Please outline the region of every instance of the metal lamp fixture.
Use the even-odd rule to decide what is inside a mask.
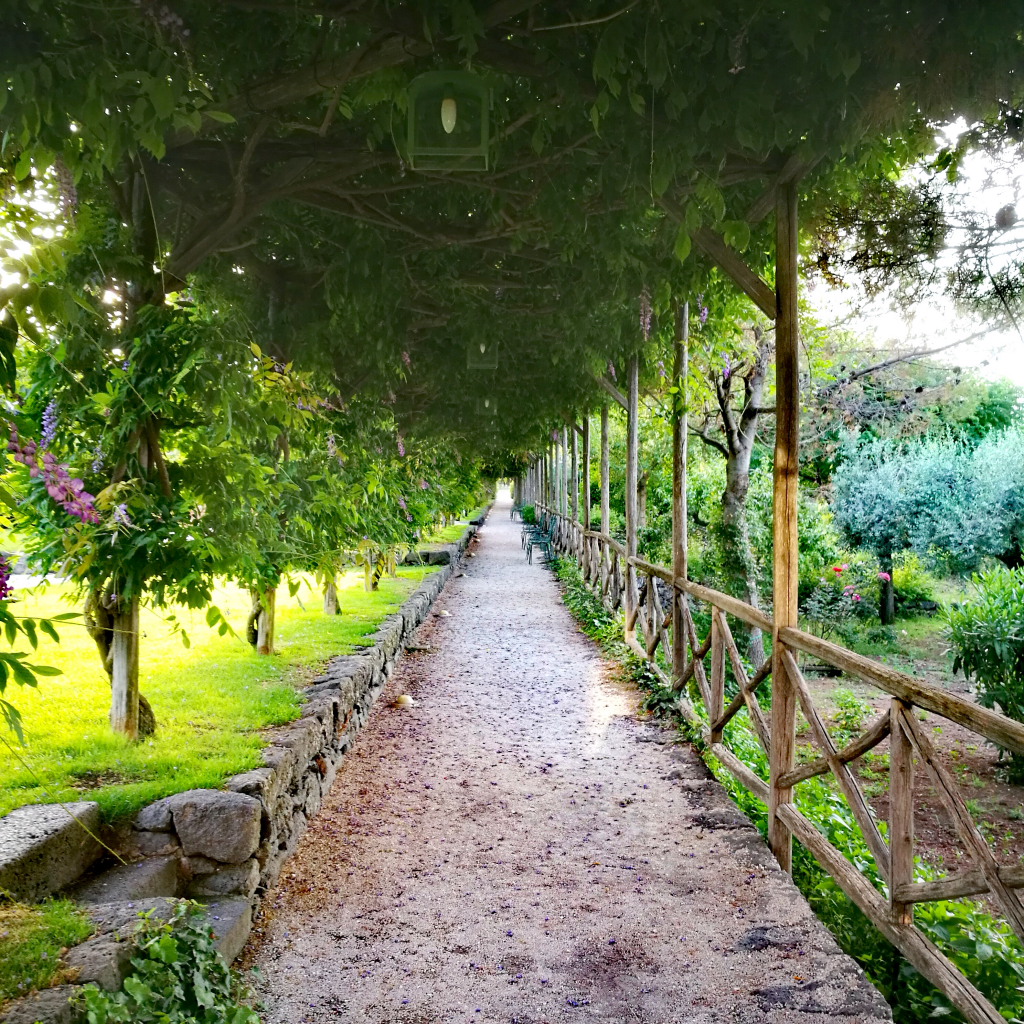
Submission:
[[[408,87],[407,153],[410,167],[420,170],[471,171],[487,170],[489,166],[489,137],[490,89],[471,71],[435,71],[419,75]]]

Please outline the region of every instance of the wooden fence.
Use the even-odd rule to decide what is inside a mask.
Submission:
[[[1000,714],[794,627],[776,628],[770,616],[737,599],[673,575],[672,571],[628,555],[625,546],[546,506],[537,506],[547,529],[554,519],[555,549],[578,560],[586,580],[611,612],[624,611],[626,643],[679,698],[679,709],[701,733],[710,751],[738,781],[764,802],[892,944],[974,1024],[1006,1024],[999,1012],[914,923],[915,904],[966,897],[989,897],[1024,942],[1024,867],[1000,864],[973,819],[957,781],[938,756],[916,713],[922,710],[963,726],[981,738],[1024,755],[1024,726]],[[773,657],[748,671],[730,628],[730,618],[773,636],[774,656],[784,665],[818,755],[796,766],[790,749],[782,758],[772,744],[771,719],[758,700],[772,676]],[[842,748],[834,741],[799,665],[798,652],[811,656],[890,695],[888,708]],[[792,798],[793,788],[805,780],[830,773],[861,829],[885,885],[881,891],[799,811]],[[929,779],[963,846],[970,867],[938,881],[914,881],[916,778],[921,772]],[[888,833],[884,835],[851,764],[888,738],[890,756]],[[724,728],[744,708],[772,771],[767,782],[725,744]],[[690,601],[706,604],[712,617],[709,635],[701,639],[695,626]],[[704,706],[706,720],[698,715],[685,694],[692,680]],[[726,665],[731,668],[739,692],[726,704]],[[659,646],[667,663],[686,667],[674,677],[657,662]]]

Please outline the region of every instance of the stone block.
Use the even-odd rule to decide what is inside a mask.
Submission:
[[[83,908],[93,922],[96,932],[94,938],[100,936],[111,936],[115,938],[128,938],[133,935],[139,922],[139,914],[146,911],[152,912],[154,917],[161,920],[169,920],[178,901],[172,898],[153,898],[126,902],[86,905]]]
[[[94,983],[109,991],[115,991],[119,989],[130,970],[130,961],[132,954],[132,945],[128,942],[115,940],[107,935],[87,941],[69,950],[64,959],[65,965],[76,972],[74,980],[78,984]]]
[[[187,876],[193,878],[213,873],[223,866],[220,862],[211,859],[200,855],[185,858],[183,865]]]
[[[36,902],[76,881],[101,856],[102,848],[95,837],[100,829],[99,807],[94,801],[64,804],[29,805],[16,809],[0,820],[0,889],[5,889],[18,899],[30,902]]]
[[[161,799],[143,808],[137,815],[133,822],[133,828],[139,830],[165,832],[172,831],[173,827],[172,811],[174,796]]]
[[[178,860],[175,856],[149,857],[130,864],[116,866],[87,882],[74,888],[71,892],[74,899],[83,904],[102,904],[127,902],[158,897],[173,897],[179,894],[181,885]]]
[[[11,1005],[0,1019],[6,1024],[75,1024],[82,1019],[70,1002],[71,996],[77,992],[76,986],[60,986],[35,993]]]
[[[180,846],[175,835],[169,832],[158,832],[143,831],[134,833],[132,837],[137,851],[142,857],[151,857],[169,855],[175,855],[180,853]]]
[[[186,856],[199,854],[224,863],[240,864],[252,856],[260,841],[261,807],[259,800],[245,794],[210,790],[193,790],[178,795],[174,798],[173,813],[174,826]]]
[[[285,747],[294,751],[298,763],[304,766],[319,749],[321,745],[321,723],[315,720],[301,719],[275,732],[274,739],[275,745]]]
[[[253,858],[241,864],[221,866],[213,872],[195,878],[189,888],[189,894],[194,896],[233,895],[251,896],[255,890],[260,878],[260,869],[257,860]]]
[[[233,962],[242,951],[250,933],[252,924],[252,907],[249,899],[240,897],[226,897],[207,901],[204,908],[213,929],[218,950],[228,963]]]
[[[279,791],[278,780],[278,775],[271,767],[262,767],[234,776],[227,781],[225,788],[230,792],[235,792],[247,795],[259,800],[265,808],[271,806]]]

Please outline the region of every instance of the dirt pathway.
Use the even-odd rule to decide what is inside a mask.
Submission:
[[[493,510],[462,576],[454,577],[417,637],[418,652],[407,655],[344,764],[333,789],[276,889],[268,895],[262,935],[255,933],[249,959],[259,967],[267,1024],[490,1022],[533,1024],[577,1021],[810,1024],[866,1024],[889,1019],[887,1006],[832,940],[692,751],[659,728],[635,719],[635,694],[607,680],[599,652],[575,627],[549,571],[526,564],[505,497]],[[411,711],[391,706],[399,692],[415,696]]]

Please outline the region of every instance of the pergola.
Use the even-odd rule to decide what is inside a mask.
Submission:
[[[894,775],[903,777],[900,831],[876,849],[889,874],[890,905],[809,833],[792,810],[797,707],[804,689],[793,652],[814,644],[797,630],[799,200],[820,204],[862,175],[890,173],[946,118],[983,114],[1019,89],[1021,23],[1015,6],[910,0],[900,3],[637,1],[585,5],[537,0],[385,4],[369,0],[224,0],[220,4],[142,2],[111,15],[69,2],[14,16],[7,38],[23,69],[5,114],[16,132],[22,124],[111,192],[132,240],[135,265],[126,293],[153,304],[211,267],[234,268],[279,307],[347,309],[353,338],[322,341],[344,390],[375,380],[374,331],[393,352],[414,348],[425,378],[397,395],[399,416],[466,435],[484,434],[491,450],[539,451],[553,424],[582,418],[602,405],[608,383],[595,379],[594,365],[628,357],[627,541],[623,549],[562,506],[563,544],[581,557],[592,580],[625,604],[627,637],[649,658],[661,641],[673,647],[673,686],[700,680],[711,711],[723,709],[726,658],[746,678],[724,617],[728,613],[772,633],[772,664],[742,684],[741,702],[770,735],[771,781],[737,773],[770,804],[772,848],[782,868],[791,867],[791,835],[797,833],[899,948],[975,1022],[1003,1018],[913,926],[912,902],[927,896],[913,880],[912,751],[929,760],[908,708],[923,706],[1024,751],[1024,728],[982,709],[954,706],[922,685],[884,678],[895,704],[883,733],[892,736]],[[637,551],[637,434],[641,337],[607,335],[616,302],[650,278],[663,282],[679,312],[675,374],[687,379],[686,301],[713,270],[726,276],[774,328],[776,357],[773,610],[770,616],[688,581],[685,528],[686,403],[675,416],[675,560],[670,571],[642,564]],[[472,68],[494,94],[488,169],[412,170],[404,138],[408,84],[421,72]],[[979,877],[947,884],[940,895],[990,891],[1024,936],[1019,875],[1008,875],[976,844],[968,814],[963,826]],[[869,815],[846,766],[857,751],[836,751],[819,720],[812,722],[830,770],[873,836]],[[525,493],[550,505],[566,490],[567,473],[541,457],[520,483]],[[471,344],[495,335],[502,353],[501,367],[480,372],[449,356],[453,339]],[[716,624],[705,646],[687,621],[686,594],[713,603]],[[638,579],[644,573],[676,588],[671,611],[641,605]],[[770,675],[773,688],[770,722],[759,712],[754,691]],[[824,654],[852,672],[875,671],[828,647]],[[708,739],[723,759],[721,714],[713,715]],[[602,321],[586,325],[587,303],[602,303]],[[152,27],[164,44],[147,43],[139,24]],[[477,406],[482,380],[494,405]]]

